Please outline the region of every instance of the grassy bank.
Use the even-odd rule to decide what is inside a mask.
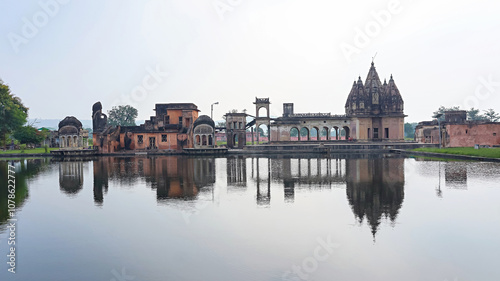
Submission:
[[[1,151],[0,149],[0,154],[22,154],[20,153],[29,154],[45,154],[45,148],[41,147],[43,148],[26,149],[25,148],[23,153],[21,150],[11,150]],[[49,148],[49,154],[50,152],[50,151],[60,149],[58,148]]]
[[[461,147],[457,148],[421,148],[413,149],[413,151],[427,152],[436,153],[440,153],[451,154],[471,156],[475,156],[491,158],[500,158],[500,148],[485,148],[475,149],[472,147]]]

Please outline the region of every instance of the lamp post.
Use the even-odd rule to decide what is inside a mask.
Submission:
[[[211,118],[213,121],[213,105],[217,105],[220,103],[218,102],[214,102],[216,103],[212,103],[211,106]]]
[[[444,114],[440,113],[435,116],[438,122],[439,132],[439,148],[441,148],[442,141],[441,140],[441,131],[440,120],[439,118]]]

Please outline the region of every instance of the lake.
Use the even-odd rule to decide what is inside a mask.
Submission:
[[[409,158],[388,154],[346,154],[329,156],[231,157],[224,158],[169,156],[147,157],[104,157],[87,161],[32,159],[0,162],[1,187],[0,200],[0,280],[100,280],[104,281],[163,280],[422,280],[431,281],[500,280],[500,163],[429,160]],[[15,174],[15,230],[9,227],[8,185],[9,165]],[[8,238],[13,236],[15,243],[15,274],[9,272],[10,247]]]

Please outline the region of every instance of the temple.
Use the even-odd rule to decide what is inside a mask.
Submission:
[[[317,113],[295,113],[293,103],[283,103],[283,116],[276,119],[270,125],[270,142],[308,141],[404,141],[404,103],[398,88],[395,83],[392,74],[389,80],[382,83],[377,72],[373,61],[364,84],[360,77],[354,82],[345,104],[345,114]]]

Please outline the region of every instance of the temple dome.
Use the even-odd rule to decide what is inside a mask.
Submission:
[[[215,127],[215,123],[209,116],[205,115],[200,115],[195,121],[193,125],[193,127],[197,127],[197,126],[202,124],[206,124],[212,127]]]
[[[60,130],[63,127],[67,126],[71,126],[75,127],[79,130],[80,129],[82,129],[82,124],[78,119],[73,116],[68,116],[61,121],[60,121],[58,126]]]

